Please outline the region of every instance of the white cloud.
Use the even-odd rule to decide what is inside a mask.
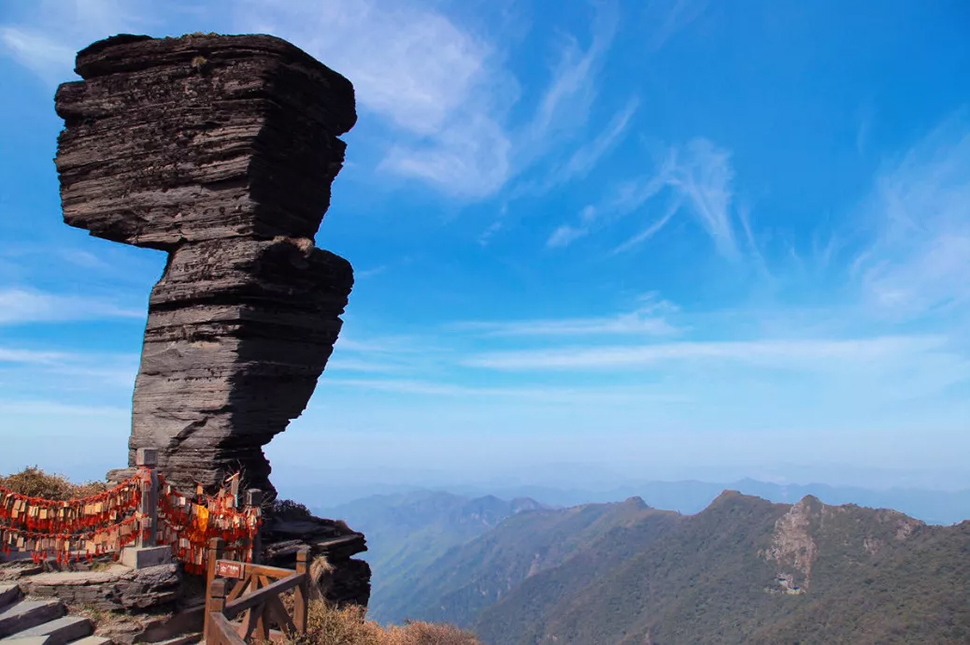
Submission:
[[[566,247],[576,240],[586,236],[589,232],[588,228],[564,224],[555,229],[547,241],[547,246],[551,248],[557,248]]]
[[[39,365],[45,365],[54,364],[69,358],[70,354],[58,352],[39,351],[0,347],[0,363],[13,363]]]
[[[875,240],[853,261],[850,274],[860,278],[864,297],[876,312],[896,317],[909,317],[966,305],[970,300],[970,124],[964,119],[954,116],[911,149],[898,163],[889,166],[879,175],[868,205],[870,219],[875,229]]]
[[[70,61],[74,59],[75,49],[63,43],[33,30],[17,27],[6,26],[0,28],[0,39],[9,55],[13,56],[16,60],[39,76],[46,82],[53,84],[72,78]]]
[[[359,358],[337,356],[329,360],[326,367],[327,373],[340,372],[362,372],[385,373],[398,372],[402,370],[403,366],[399,364],[388,362],[375,361]]]
[[[114,418],[130,416],[130,410],[123,408],[104,406],[72,405],[50,400],[16,400],[8,401],[0,400],[0,414],[8,415],[54,417],[109,417]]]
[[[508,158],[512,145],[504,131],[494,120],[481,114],[473,114],[445,127],[425,143],[406,145],[393,145],[388,151],[379,168],[392,170],[399,174],[424,180],[443,192],[466,198],[481,198],[493,193],[503,186],[511,173],[511,166]]]
[[[619,253],[630,249],[648,240],[661,230],[677,212],[681,207],[683,203],[679,200],[674,200],[668,207],[665,213],[646,228],[614,248],[613,253]]]
[[[364,354],[410,354],[420,352],[425,352],[429,350],[428,339],[408,335],[372,336],[358,336],[351,332],[349,333],[341,333],[335,345],[335,353],[339,348],[340,352],[346,351]]]
[[[528,158],[534,155],[536,150],[548,145],[550,136],[559,133],[563,130],[585,125],[588,119],[591,106],[596,94],[595,76],[600,71],[617,29],[618,16],[611,4],[599,7],[593,26],[590,45],[584,51],[572,35],[563,35],[564,43],[551,82],[540,101],[534,116],[521,136],[523,147],[522,154]]]
[[[630,100],[624,108],[617,112],[603,130],[587,143],[580,146],[562,163],[555,166],[541,182],[522,185],[516,192],[516,196],[527,194],[544,194],[556,186],[564,184],[576,178],[583,178],[599,163],[604,156],[623,140],[629,128],[631,120],[639,106],[639,99],[635,98]]]
[[[503,322],[470,322],[456,323],[453,328],[480,333],[487,336],[559,336],[582,335],[623,335],[627,334],[666,335],[675,333],[680,330],[667,320],[666,314],[676,309],[669,303],[662,301],[649,304],[634,311],[610,317],[602,317],[530,320]]]
[[[487,246],[490,242],[493,236],[502,230],[505,226],[501,219],[498,219],[490,224],[479,236],[478,241],[479,245],[483,247]],[[500,213],[500,217],[503,216],[506,209],[503,208],[503,212]]]
[[[0,40],[6,53],[40,77],[45,82],[52,85],[77,78],[73,72],[75,55],[77,51],[96,41],[117,33],[139,31],[149,24],[144,3],[140,0],[37,0],[24,23],[0,25]]]
[[[383,273],[387,270],[388,266],[382,264],[369,269],[363,270],[359,270],[355,271],[354,275],[355,279],[364,279],[372,277]]]
[[[646,7],[644,21],[650,28],[648,43],[649,47],[654,50],[659,49],[678,32],[682,30],[704,13],[707,4],[707,0],[651,0]]]
[[[642,210],[665,190],[670,192],[670,200],[663,214],[652,219],[647,226],[615,247],[614,252],[627,250],[653,237],[678,213],[684,212],[692,216],[713,241],[721,255],[730,259],[738,258],[739,252],[734,230],[731,186],[733,174],[728,151],[703,138],[695,138],[685,145],[670,147],[656,171],[637,180],[625,181],[614,186],[599,204],[586,206],[581,213],[579,225],[565,224],[556,229],[546,243],[552,247],[564,247],[596,230],[605,228],[618,219]]]
[[[580,346],[538,350],[522,350],[484,354],[467,359],[464,363],[469,366],[502,370],[555,370],[640,368],[664,363],[703,360],[708,361],[729,361],[758,365],[763,367],[794,368],[814,367],[829,370],[846,369],[845,361],[866,362],[897,358],[941,349],[947,343],[946,338],[934,336],[889,336],[876,338],[845,340],[771,340],[704,342],[686,342],[589,348]]]
[[[235,18],[241,30],[272,33],[293,42],[352,81],[361,107],[393,123],[400,133],[379,166],[407,177],[421,178],[446,193],[473,199],[491,193],[503,185],[509,174],[509,140],[501,122],[505,110],[518,93],[514,78],[501,67],[498,54],[491,45],[432,8],[375,0],[340,0],[324,3],[312,1],[260,2],[239,4]]]
[[[116,318],[143,319],[147,316],[147,311],[125,308],[110,302],[91,298],[45,293],[40,291],[10,288],[0,290],[0,325],[7,325],[48,322],[58,322],[82,320],[100,320]]]
[[[667,182],[685,201],[691,212],[707,231],[722,254],[728,257],[736,256],[738,252],[734,236],[730,206],[732,197],[731,184],[733,177],[729,152],[716,146],[707,139],[697,138],[688,143],[683,149],[673,148],[667,161]]]
[[[138,370],[139,358],[138,354],[64,352],[27,349],[11,347],[0,347],[0,391],[6,397],[21,396],[31,398],[38,396],[64,399],[72,394],[83,394],[85,401],[114,398],[122,392],[130,393]]]
[[[464,108],[488,71],[491,48],[440,13],[414,5],[366,0],[337,0],[326,2],[306,0],[258,0],[237,5],[236,20],[240,28],[270,33],[288,39],[353,81],[359,102],[367,109],[380,114],[407,131],[426,135],[440,132],[459,110]]]
[[[658,391],[646,386],[635,387],[583,388],[555,387],[498,387],[458,385],[439,381],[395,379],[330,379],[327,385],[348,387],[358,390],[370,390],[424,396],[439,396],[459,398],[479,398],[492,399],[497,398],[538,403],[605,404],[620,405],[634,403],[640,404],[654,402],[683,402],[689,399],[683,395]]]
[[[630,100],[624,108],[617,112],[601,133],[594,138],[589,143],[582,146],[575,151],[567,162],[553,177],[555,183],[562,183],[576,177],[583,177],[598,163],[600,159],[620,141],[625,134],[632,118],[639,106],[639,100],[635,98]]]
[[[119,32],[175,32],[181,29],[273,33],[289,40],[349,78],[355,85],[359,105],[367,118],[377,117],[394,129],[393,144],[383,150],[377,167],[407,178],[418,179],[444,193],[467,200],[492,195],[515,177],[586,129],[598,86],[597,77],[603,66],[619,22],[619,14],[612,5],[596,6],[588,47],[570,35],[562,35],[562,44],[547,85],[540,90],[536,106],[519,127],[508,124],[509,111],[520,98],[520,84],[507,66],[502,41],[463,26],[433,4],[394,3],[389,0],[243,0],[226,10],[175,3],[166,6],[165,23],[158,9],[145,1],[97,0],[41,0],[19,23],[0,25],[0,41],[7,53],[51,83],[72,78],[74,52],[94,41]],[[587,173],[623,135],[636,104],[634,99],[591,142],[568,155],[555,182]]]

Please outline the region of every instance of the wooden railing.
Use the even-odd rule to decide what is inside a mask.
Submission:
[[[243,645],[248,642],[285,642],[289,638],[306,633],[309,595],[308,548],[301,549],[297,554],[296,570],[222,559],[224,545],[221,539],[214,538],[209,545],[204,637],[207,645]],[[292,617],[282,601],[282,594],[294,591]]]

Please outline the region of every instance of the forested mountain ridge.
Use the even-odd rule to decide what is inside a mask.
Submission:
[[[387,623],[393,615],[392,609],[401,597],[408,598],[414,586],[412,580],[422,575],[433,562],[453,547],[466,543],[496,527],[507,518],[515,514],[546,507],[531,499],[521,498],[505,501],[489,495],[473,498],[432,491],[418,491],[403,494],[377,495],[319,511],[327,516],[345,519],[366,534],[369,546],[367,559],[374,572],[369,617]]]
[[[411,594],[396,598],[386,612],[396,618],[444,620],[473,628],[485,642],[494,643],[868,643],[905,642],[962,643],[970,640],[970,607],[965,594],[970,575],[970,521],[949,527],[931,526],[892,510],[824,505],[811,495],[790,506],[726,491],[702,512],[689,516],[650,508],[635,498],[616,504],[598,504],[517,514],[470,543],[455,547],[412,579]]]

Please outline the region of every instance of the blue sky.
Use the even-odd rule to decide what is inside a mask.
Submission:
[[[305,414],[268,448],[278,483],[350,473],[362,480],[404,481],[430,470],[446,478],[550,477],[564,483],[584,473],[650,478],[743,476],[970,487],[970,71],[970,8],[963,2],[527,2],[343,0],[162,3],[101,0],[24,0],[0,8],[0,473],[34,463],[80,477],[94,477],[124,462],[132,392],[150,288],[163,269],[164,254],[95,239],[62,223],[53,158],[61,122],[52,109],[56,84],[73,78],[73,52],[110,33],[267,32],[287,38],[349,78],[357,89],[359,118],[317,244],[350,259],[358,277],[334,355]]]

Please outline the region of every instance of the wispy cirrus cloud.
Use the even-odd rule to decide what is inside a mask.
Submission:
[[[0,400],[0,414],[9,415],[31,415],[75,418],[73,417],[102,417],[123,418],[130,417],[130,409],[110,406],[86,405],[72,405],[52,400],[28,400]]]
[[[460,385],[440,381],[401,379],[350,379],[340,378],[327,381],[330,386],[379,391],[422,396],[441,396],[453,398],[477,398],[540,403],[564,403],[607,404],[618,405],[634,403],[677,403],[689,400],[686,396],[643,386],[635,387],[583,388],[559,387],[497,387]]]
[[[0,388],[4,399],[26,395],[40,395],[66,401],[73,394],[82,393],[94,402],[104,397],[111,398],[123,392],[130,393],[138,370],[139,358],[138,354],[118,353],[74,352],[6,346],[0,348]]]
[[[898,318],[908,318],[965,307],[970,301],[970,121],[965,110],[947,120],[914,146],[899,161],[887,165],[877,178],[864,213],[873,239],[851,262],[851,272],[859,281],[864,299],[876,312]]]
[[[164,19],[156,7],[144,1],[96,0],[43,0],[16,19],[0,26],[0,42],[9,55],[51,83],[70,79],[76,50],[113,33],[192,30],[274,33],[289,40],[347,76],[355,85],[360,106],[394,131],[393,143],[381,151],[377,167],[399,176],[419,180],[444,193],[468,201],[490,196],[540,161],[552,159],[554,170],[543,183],[546,188],[587,174],[626,133],[637,104],[636,96],[615,112],[610,122],[588,144],[575,146],[574,137],[585,133],[599,89],[599,79],[622,17],[613,2],[595,6],[586,46],[574,35],[561,33],[547,83],[538,91],[535,106],[512,124],[509,111],[522,101],[531,99],[507,64],[506,42],[465,26],[435,4],[404,4],[383,0],[335,0],[323,4],[314,0],[243,0],[226,10],[177,2],[167,4]],[[654,6],[655,15],[664,18],[657,26],[658,45],[686,24],[684,6],[677,4]]]
[[[661,301],[648,304],[634,311],[607,317],[597,317],[491,322],[462,322],[452,325],[453,329],[476,333],[486,336],[584,336],[635,335],[664,336],[678,333],[681,329],[670,322],[667,315],[677,310],[675,306],[665,301]]]
[[[73,72],[75,53],[95,41],[120,32],[136,32],[151,26],[150,10],[142,0],[125,1],[119,0],[37,0],[24,14],[20,20],[0,26],[0,43],[4,52],[32,71],[46,83],[52,85],[76,78]]]
[[[846,367],[841,361],[871,361],[910,355],[939,350],[946,346],[947,338],[938,336],[889,336],[885,337],[842,340],[818,339],[663,343],[589,348],[580,346],[537,350],[531,349],[483,354],[469,358],[464,363],[469,366],[503,370],[596,369],[640,368],[664,363],[688,361],[727,361],[785,368],[813,366],[829,370],[837,370]]]
[[[534,158],[547,149],[556,136],[586,125],[592,105],[597,93],[598,85],[594,80],[603,65],[616,33],[619,18],[615,5],[605,4],[599,7],[591,28],[590,44],[584,50],[573,35],[563,34],[558,61],[553,69],[551,81],[543,94],[533,115],[517,137],[520,141],[519,166],[526,166]]]
[[[87,320],[126,319],[143,319],[147,315],[146,311],[122,306],[103,299],[48,293],[35,290],[10,288],[0,290],[0,325],[10,325],[34,323],[46,323]]]
[[[603,130],[586,143],[577,148],[568,158],[554,167],[542,181],[524,184],[516,189],[516,196],[527,194],[543,194],[555,187],[566,183],[574,179],[585,177],[611,150],[621,142],[628,132],[631,121],[639,106],[639,99],[634,97],[621,110],[617,112]]]
[[[290,40],[352,80],[362,108],[387,120],[401,134],[385,154],[379,166],[397,174],[418,178],[456,196],[477,197],[493,192],[505,182],[509,172],[509,139],[500,119],[518,92],[515,79],[503,69],[496,48],[432,7],[368,0],[342,0],[326,3],[299,0],[284,2],[246,2],[238,5],[233,19],[242,30],[273,33]]]
[[[548,238],[546,246],[562,248],[581,238],[608,227],[618,219],[642,211],[655,212],[646,207],[664,193],[668,196],[667,206],[637,233],[615,246],[614,253],[631,249],[656,235],[680,212],[691,216],[709,236],[722,256],[735,260],[739,255],[732,202],[732,183],[734,175],[730,162],[730,152],[703,138],[696,138],[684,145],[670,147],[655,172],[638,179],[617,183],[598,204],[587,205],[581,212],[578,222],[560,225]]]
[[[340,71],[354,82],[361,105],[393,123],[401,135],[387,150],[378,167],[406,177],[419,179],[458,198],[475,199],[492,194],[547,153],[563,134],[585,126],[596,90],[595,78],[615,33],[616,13],[607,9],[598,12],[589,46],[584,50],[572,36],[566,36],[550,79],[532,115],[522,127],[510,127],[505,119],[509,110],[520,98],[519,82],[505,66],[501,49],[433,8],[372,0],[319,3],[313,2],[248,2],[236,15],[237,22],[249,30],[268,31],[286,37]],[[578,156],[568,172],[578,173],[595,161],[596,150]]]
[[[703,138],[697,138],[682,148],[673,148],[667,162],[667,183],[684,201],[690,211],[711,237],[719,251],[727,257],[735,257],[738,253],[731,210],[731,185],[734,175],[730,162],[730,152]]]
[[[71,354],[60,352],[42,351],[17,348],[0,347],[0,364],[5,363],[11,363],[35,365],[49,365],[58,363],[70,358]]]
[[[673,37],[702,15],[708,5],[707,0],[650,0],[644,8],[643,21],[649,28],[647,42],[650,49],[655,50],[659,49]]]

